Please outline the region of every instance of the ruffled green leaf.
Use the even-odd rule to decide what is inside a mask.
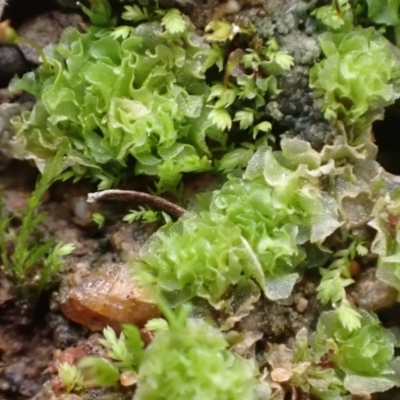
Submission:
[[[379,320],[375,314],[359,309],[358,311],[361,316],[359,328],[350,331],[342,326],[337,312],[333,311],[322,314],[318,323],[316,341],[321,345],[328,340],[332,339],[335,341],[337,348],[332,354],[332,359],[338,367],[348,375],[350,380],[353,375],[375,378],[394,378],[394,372],[390,367],[394,354],[394,349],[395,339],[393,334],[388,330],[382,327]],[[372,391],[379,389],[375,387]],[[394,379],[392,381],[394,385]]]
[[[216,308],[224,307],[226,301],[222,299],[229,289],[242,282],[254,280],[268,298],[276,299],[288,297],[299,275],[297,269],[306,257],[302,245],[308,241],[320,243],[340,225],[333,198],[329,204],[323,200],[330,197],[320,190],[318,181],[303,163],[290,169],[280,164],[271,150],[262,149],[254,154],[243,178],[232,177],[219,189],[210,194],[198,213],[183,216],[177,223],[162,227],[141,250],[143,262],[139,276],[142,281],[155,287],[175,305],[198,296],[206,298]],[[233,160],[226,158],[225,168],[238,165],[236,154],[232,153]],[[320,217],[321,213],[327,216],[323,222]],[[238,154],[239,160],[244,154]]]
[[[322,50],[326,58],[312,68],[310,75],[310,83],[324,98],[324,111],[327,119],[343,121],[347,127],[355,129],[354,136],[361,135],[377,117],[385,107],[394,102],[400,95],[398,88],[399,80],[399,61],[387,40],[376,32],[372,27],[368,29],[356,29],[349,33],[325,33],[320,36],[320,42]]]
[[[14,121],[16,134],[11,146],[15,156],[34,159],[38,165],[52,156],[61,145],[67,154],[67,163],[77,176],[91,175],[101,182],[101,187],[106,188],[135,173],[139,173],[158,176],[160,181],[156,184],[159,190],[175,190],[184,173],[208,170],[212,168],[211,152],[206,143],[207,134],[217,141],[224,140],[221,127],[229,128],[231,123],[228,113],[216,122],[210,117],[211,109],[207,104],[209,89],[202,73],[204,59],[198,55],[209,47],[199,39],[193,40],[193,27],[185,21],[185,32],[174,31],[174,37],[163,37],[161,24],[156,22],[142,23],[134,29],[130,27],[120,27],[115,30],[92,28],[85,34],[71,28],[65,32],[59,45],[53,47],[52,58],[53,71],[43,67],[13,83],[14,90],[25,90],[40,98],[32,112],[28,112]],[[138,5],[127,9],[137,19]],[[132,169],[126,168],[132,156],[137,161]],[[182,48],[182,39],[188,44]]]
[[[378,24],[390,25],[394,26],[400,24],[399,15],[400,0],[366,0],[368,7],[368,16],[370,20]]]

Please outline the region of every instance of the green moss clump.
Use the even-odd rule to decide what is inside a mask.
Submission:
[[[179,400],[196,399],[219,400],[231,400],[254,399],[254,391],[258,383],[255,377],[258,373],[258,367],[254,361],[245,359],[235,355],[228,350],[228,344],[221,333],[216,329],[200,321],[193,320],[188,322],[187,327],[172,328],[158,333],[147,349],[138,373],[138,386],[135,396],[135,400],[153,400],[172,399]]]
[[[175,304],[199,296],[204,298],[217,307],[230,286],[253,279],[268,298],[274,300],[288,297],[299,275],[300,265],[307,258],[303,245],[307,243],[320,243],[339,226],[335,201],[321,189],[316,171],[310,172],[305,164],[285,166],[285,160],[296,160],[296,150],[284,142],[285,157],[280,153],[275,154],[269,149],[261,149],[253,156],[243,177],[230,177],[221,189],[201,198],[195,214],[186,215],[174,224],[166,225],[151,237],[142,250],[141,256],[144,263],[139,274],[140,279],[164,294],[169,299],[173,296]],[[306,160],[307,155],[302,152],[304,162],[310,162],[310,169],[316,168],[315,160]],[[281,162],[276,161],[276,155]]]
[[[159,176],[158,189],[175,188],[184,172],[203,171],[211,168],[211,153],[206,141],[207,136],[221,144],[226,140],[224,132],[212,123],[209,117],[211,110],[207,105],[209,90],[204,74],[206,58],[203,53],[209,46],[193,33],[194,27],[185,19],[181,18],[185,26],[184,32],[172,33],[163,27],[159,21],[141,23],[136,28],[124,27],[116,28],[92,25],[86,33],[81,33],[74,29],[67,29],[59,44],[47,50],[50,67],[44,65],[11,84],[13,90],[26,90],[39,99],[32,112],[26,112],[14,121],[16,135],[12,145],[14,154],[21,158],[34,158],[39,165],[41,160],[51,158],[59,147],[63,148],[67,156],[67,162],[76,177],[91,175],[101,181],[100,188],[109,187],[132,173]]]
[[[314,340],[315,351],[325,351],[328,361],[333,362],[338,373],[344,375],[344,385],[351,394],[365,394],[387,390],[398,384],[397,372],[399,360],[394,358],[394,348],[396,340],[392,332],[382,326],[377,316],[362,309],[357,309],[361,316],[361,324],[359,328],[351,331],[347,330],[341,323],[336,311],[325,312],[320,316]]]
[[[327,119],[333,121],[343,121],[352,142],[356,143],[371,125],[373,121],[381,116],[383,108],[393,103],[400,95],[399,87],[400,81],[399,62],[390,47],[390,43],[373,28],[367,29],[356,29],[348,33],[325,33],[320,36],[320,44],[325,58],[311,69],[310,76],[310,85],[324,98],[323,109]]]

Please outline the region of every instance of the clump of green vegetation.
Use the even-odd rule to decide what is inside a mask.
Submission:
[[[207,213],[202,215],[187,215],[181,218],[177,223],[167,225],[159,229],[153,238],[142,250],[143,254],[141,258],[146,262],[139,276],[142,282],[157,288],[161,292],[175,305],[191,299],[196,296],[206,297],[211,303],[216,304],[231,285],[235,285],[242,279],[253,277],[251,261],[242,242],[240,229],[231,222],[222,217],[214,216]]]
[[[146,400],[168,398],[179,400],[189,398],[238,400],[243,399],[255,399],[255,390],[269,394],[269,388],[257,382],[258,368],[254,361],[245,359],[234,354],[228,349],[229,345],[220,331],[201,320],[187,320],[187,308],[183,308],[176,314],[164,309],[169,325],[160,323],[159,319],[153,324],[155,335],[150,345],[145,350],[137,327],[125,325],[119,339],[111,328],[104,329],[105,339],[100,340],[107,350],[110,361],[104,358],[90,357],[83,359],[79,365],[85,376],[87,385],[102,386],[113,386],[120,380],[123,372],[137,373],[137,387],[134,399]]]
[[[336,127],[338,135],[319,153],[299,139],[281,139],[279,153],[268,147],[272,127],[262,110],[268,100],[279,94],[277,77],[292,67],[293,59],[280,50],[274,38],[250,48],[231,49],[229,55],[217,44],[249,33],[226,21],[212,21],[204,38],[198,36],[189,20],[176,9],[162,10],[154,0],[126,6],[122,17],[127,25],[115,27],[116,20],[107,0],[93,0],[91,9],[83,7],[93,23],[85,34],[69,28],[59,44],[47,49],[45,65],[13,82],[13,88],[27,90],[39,99],[34,109],[13,120],[17,132],[11,144],[15,156],[42,161],[52,160],[51,179],[46,167],[23,220],[14,255],[9,258],[6,249],[6,219],[0,220],[0,247],[5,268],[24,291],[34,265],[41,267],[37,286],[41,292],[48,279],[61,265],[61,256],[72,249],[50,242],[38,247],[27,240],[27,231],[42,220],[33,211],[39,205],[42,191],[61,174],[60,165],[69,168],[69,177],[91,176],[104,188],[115,185],[134,173],[155,177],[157,191],[178,191],[183,173],[217,169],[230,174],[218,190],[199,196],[196,204],[175,223],[164,215],[166,222],[143,247],[140,261],[136,263],[136,277],[156,295],[166,299],[169,305],[159,304],[167,320],[157,319],[146,324],[149,344],[146,348],[138,327],[123,325],[119,336],[109,327],[100,341],[106,352],[106,357],[87,357],[76,366],[62,364],[59,373],[69,393],[93,386],[136,386],[134,400],[174,399],[270,399],[272,387],[282,399],[288,386],[321,399],[334,400],[386,390],[399,384],[400,361],[394,357],[395,336],[381,325],[376,316],[354,306],[346,296],[346,287],[353,283],[349,268],[356,256],[368,254],[366,227],[373,203],[378,199],[372,216],[378,233],[371,249],[380,256],[378,276],[400,290],[399,254],[400,205],[390,197],[397,184],[370,159],[375,154],[365,139],[373,121],[399,96],[400,76],[396,57],[388,41],[373,28],[354,28],[355,21],[367,5],[370,19],[388,25],[380,0],[351,1],[337,0],[313,13],[331,30],[321,35],[320,42],[325,58],[311,70],[311,84],[322,102],[325,115]],[[229,331],[263,294],[269,301],[288,298],[305,269],[324,265],[317,298],[334,309],[321,315],[315,333],[299,332],[292,349],[272,343],[269,353],[248,359],[235,354],[234,339],[248,351],[246,328],[239,332]],[[144,206],[123,218],[129,223],[135,221],[155,222],[162,214]],[[209,325],[204,320],[187,318],[186,302],[194,303],[194,316],[206,313],[219,328]],[[219,80],[209,83],[204,75],[211,66]],[[236,130],[246,134],[232,140],[227,134]],[[391,17],[398,4],[396,0],[387,4]],[[93,218],[101,227],[106,219],[98,213]],[[67,153],[62,163],[58,156],[60,146]],[[264,368],[266,373],[258,381],[257,377]]]
[[[74,391],[79,391],[84,389],[84,380],[83,375],[77,366],[65,362],[61,363],[58,369],[58,373],[60,378],[65,385],[65,389],[68,393]]]
[[[322,278],[321,282],[317,289],[318,293],[317,298],[324,304],[331,303],[334,307],[338,309],[338,318],[342,325],[350,331],[357,328],[360,328],[361,324],[360,320],[361,316],[351,305],[346,296],[345,288],[355,282],[351,277],[350,269],[351,263],[354,259],[356,255],[365,255],[369,252],[363,245],[356,240],[353,240],[350,246],[346,249],[337,251],[332,257],[336,259],[326,269],[321,268],[320,271]]]
[[[388,330],[382,327],[377,316],[364,310],[358,310],[360,314],[360,326],[351,331],[345,328],[340,321],[339,311],[332,311],[321,313],[315,334],[309,335],[304,328],[297,334],[293,349],[286,348],[282,345],[273,345],[265,358],[272,369],[271,374],[272,380],[283,376],[289,384],[315,396],[320,399],[329,400],[344,398],[345,394],[364,395],[387,390],[399,383],[396,374],[399,362],[399,358],[394,358],[394,348],[396,341],[393,334]]]
[[[393,103],[400,95],[399,89],[400,77],[397,58],[391,49],[388,41],[373,28],[364,29],[358,28],[350,32],[338,33],[324,32],[320,37],[320,44],[325,58],[311,69],[310,76],[310,84],[323,99],[323,110],[327,119],[334,122],[341,121],[344,125],[351,143],[356,144],[363,140],[373,121],[380,117],[383,112],[383,108]]]
[[[57,153],[51,163],[46,166],[36,185],[35,189],[28,200],[26,210],[22,210],[22,219],[21,226],[17,232],[12,231],[9,226],[10,219],[4,213],[2,200],[0,200],[0,251],[3,270],[14,285],[16,293],[19,299],[25,301],[32,297],[37,298],[52,282],[63,263],[63,258],[72,252],[74,248],[72,244],[57,244],[54,238],[43,243],[33,235],[47,214],[43,212],[37,212],[45,193],[53,182],[61,176],[63,154]],[[14,243],[14,250],[10,253],[7,243]]]
[[[344,27],[347,23],[352,22],[352,9],[348,0],[332,0],[331,4],[316,8],[316,9],[311,12],[311,15],[315,16],[319,20],[326,26],[334,30],[337,30]]]
[[[48,63],[11,84],[12,90],[24,90],[34,95],[38,100],[32,112],[25,112],[13,122],[16,132],[12,145],[13,154],[20,158],[32,158],[39,162],[53,157],[58,148],[63,147],[67,156],[66,162],[76,179],[88,174],[100,183],[99,188],[111,187],[130,175],[143,174],[158,177],[156,185],[159,192],[166,190],[176,190],[183,173],[205,171],[213,168],[212,161],[215,152],[223,153],[228,139],[227,132],[232,127],[232,119],[222,103],[215,100],[217,93],[211,89],[205,79],[205,71],[217,62],[223,69],[223,54],[221,48],[209,46],[204,39],[195,34],[193,24],[175,8],[165,11],[155,7],[126,6],[122,17],[129,25],[114,28],[111,10],[106,0],[94,2],[91,9],[83,8],[91,18],[92,24],[86,33],[82,33],[75,29],[67,29],[59,44],[47,50]],[[273,94],[277,92],[275,74],[290,66],[287,60],[279,71],[272,65],[282,65],[282,58],[270,51],[269,61],[255,61],[258,56],[254,53],[249,73],[238,77],[239,88],[231,99],[257,97],[258,101],[269,91]],[[251,110],[246,115],[237,112],[235,116],[242,129],[250,127]],[[264,122],[253,129],[253,134],[270,129]]]
[[[394,347],[396,343],[395,336],[388,330],[383,328],[377,316],[362,309],[357,310],[361,316],[360,326],[351,331],[343,327],[337,310],[324,313],[320,316],[314,341],[316,349],[325,349],[327,356],[326,362],[333,361],[336,371],[344,373],[344,387],[353,394],[367,394],[379,391],[384,391],[398,384],[397,371],[399,360],[394,358]]]
[[[229,344],[219,330],[198,319],[187,319],[187,308],[183,307],[174,313],[163,306],[167,321],[158,319],[148,323],[155,335],[149,346],[145,348],[137,327],[125,325],[119,339],[111,328],[104,329],[105,338],[99,340],[107,350],[109,358],[87,357],[79,363],[78,368],[82,370],[85,386],[113,386],[119,382],[126,386],[122,375],[129,373],[129,385],[137,385],[134,399],[184,399],[188,398],[233,399],[270,399],[272,386],[277,396],[284,390],[276,383],[285,382],[285,388],[299,388],[304,392],[325,400],[335,400],[349,394],[364,395],[389,389],[399,383],[396,373],[400,366],[399,358],[394,357],[395,338],[392,332],[382,327],[376,315],[360,309],[360,325],[351,331],[342,325],[338,311],[322,312],[315,334],[309,335],[304,328],[298,332],[292,349],[273,343],[263,358],[247,360],[229,351]],[[78,389],[83,376],[76,372],[69,372],[67,379],[70,387]],[[267,365],[269,373],[260,383],[256,378],[260,368]],[[76,376],[76,382],[71,378]]]
[[[270,299],[287,298],[299,276],[300,266],[307,256],[302,246],[305,242],[320,243],[339,226],[335,201],[322,191],[317,177],[308,170],[307,165],[297,165],[290,156],[290,151],[285,146],[287,159],[292,165],[283,166],[285,158],[280,164],[271,150],[267,148],[261,149],[253,156],[243,178],[231,177],[220,189],[200,199],[196,212],[184,216],[178,222],[167,224],[151,237],[142,250],[141,257],[145,263],[138,274],[139,279],[155,288],[176,304],[198,296],[205,298],[216,307],[222,307],[220,302],[230,286],[252,279],[258,284],[264,294]]]
[[[324,361],[327,346],[323,348],[315,348],[313,340],[305,328],[303,328],[297,333],[292,349],[282,345],[272,344],[268,352],[264,354],[264,358],[270,369],[271,383],[284,381],[287,386],[291,387],[294,393],[298,387],[305,393],[308,393],[318,399],[331,400],[342,399],[346,392],[340,375],[336,372],[331,363]],[[284,394],[284,389],[277,389],[283,394]]]
[[[15,124],[16,135],[13,147],[16,155],[20,149],[22,157],[32,153],[43,160],[52,157],[57,148],[62,147],[67,153],[67,162],[77,177],[90,173],[101,182],[100,187],[105,188],[115,184],[130,172],[160,176],[159,189],[176,186],[183,172],[203,171],[211,168],[210,151],[204,139],[208,136],[217,141],[223,141],[223,132],[217,129],[208,119],[209,110],[205,105],[209,90],[204,78],[204,60],[200,52],[208,46],[194,35],[192,25],[181,16],[185,30],[178,32],[171,28],[167,12],[164,20],[140,23],[136,28],[124,26],[114,29],[107,13],[96,13],[96,7],[89,13],[93,24],[85,34],[74,29],[66,30],[60,43],[52,49],[49,58],[50,68],[43,66],[13,84],[14,89],[25,90],[35,95],[38,100],[33,111],[25,113]],[[134,21],[139,20],[137,9],[127,10],[123,16]],[[130,160],[133,156],[137,162],[133,165]],[[163,25],[173,30],[164,29]]]
[[[239,130],[248,131],[254,140],[259,139],[254,143],[244,142],[239,146],[232,144],[230,149],[217,163],[218,169],[226,173],[236,169],[244,169],[256,149],[269,141],[275,141],[271,133],[272,126],[270,122],[265,120],[261,111],[267,100],[276,97],[279,93],[277,77],[293,66],[293,58],[285,52],[279,50],[278,42],[273,38],[268,41],[266,45],[256,50],[250,48],[243,51],[239,49],[233,52],[229,57],[225,70],[224,82],[213,84],[209,99],[216,99],[214,108],[210,115],[213,121],[222,128],[231,128],[233,122],[238,123]]]
[[[391,196],[388,194],[378,200],[372,214],[374,218],[370,223],[378,232],[371,247],[372,252],[379,255],[377,276],[381,280],[400,291],[400,237],[399,233],[400,229],[400,203],[397,192]]]
[[[316,8],[311,14],[321,21],[325,26],[334,30],[343,29],[346,25],[350,26],[355,22],[359,23],[364,26],[373,24],[378,26],[381,31],[385,31],[384,27],[395,27],[396,39],[398,35],[397,31],[400,23],[399,15],[400,0],[332,0],[332,4]]]
[[[120,379],[122,373],[136,373],[142,361],[144,354],[144,344],[140,336],[139,330],[135,326],[124,324],[119,339],[112,328],[108,327],[103,330],[104,339],[99,340],[101,344],[106,348],[109,359],[96,357],[87,357],[80,361],[79,368],[83,371],[85,379],[85,385],[90,386],[114,386]]]
[[[135,398],[143,400],[154,400],[162,398],[161,393],[168,393],[168,398],[179,400],[194,398],[215,400],[224,399],[230,400],[255,399],[254,394],[257,384],[255,377],[258,373],[258,368],[253,360],[247,360],[236,355],[228,350],[228,344],[221,332],[201,321],[189,321],[181,325],[171,326],[169,330],[157,333],[154,339],[147,349],[138,373],[138,385]]]

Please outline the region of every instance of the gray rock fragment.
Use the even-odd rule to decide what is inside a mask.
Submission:
[[[17,74],[21,74],[27,72],[30,67],[29,61],[28,63],[20,49],[16,46],[8,45],[0,45],[0,87],[6,87],[13,76]]]
[[[370,311],[376,312],[394,305],[397,301],[398,293],[396,289],[377,279],[376,274],[376,268],[370,268],[363,273],[355,286],[355,292],[356,300],[359,306]]]
[[[78,14],[74,13],[70,14],[64,13],[56,10],[43,14],[39,15],[32,19],[24,23],[19,27],[18,32],[20,36],[34,41],[43,48],[49,44],[58,42],[64,29],[71,26],[84,29],[84,23],[82,17]],[[28,61],[34,64],[40,64],[40,58],[36,49],[26,44],[18,44],[19,47]]]

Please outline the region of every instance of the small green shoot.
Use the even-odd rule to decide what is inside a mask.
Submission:
[[[39,243],[32,240],[33,233],[46,216],[44,212],[37,212],[45,193],[53,182],[62,176],[62,154],[57,153],[50,164],[47,165],[37,183],[35,189],[27,201],[27,207],[22,217],[22,223],[20,228],[13,239],[15,248],[10,256],[7,246],[8,227],[9,219],[3,215],[3,204],[0,200],[0,248],[3,267],[6,274],[14,284],[18,297],[25,300],[30,296],[32,287],[35,287],[36,299],[46,287],[59,270],[62,264],[63,257],[73,252],[74,246],[70,244],[56,244],[54,238],[44,243]]]
[[[338,311],[338,317],[343,327],[350,331],[360,328],[360,323],[361,315],[352,307],[351,303],[347,300],[345,288],[355,282],[351,277],[350,272],[351,264],[357,254],[363,256],[369,251],[358,241],[354,239],[350,246],[346,249],[338,251],[334,255],[335,260],[330,265],[327,269],[320,268],[322,279],[317,289],[318,293],[317,299],[324,304],[331,303]]]
[[[179,10],[173,8],[169,10],[168,10],[163,17],[161,22],[162,26],[164,26],[167,31],[173,34],[178,33],[182,33],[184,32],[186,28],[186,24],[185,20]]]
[[[128,213],[125,217],[124,215],[123,221],[130,223],[132,223],[136,221],[141,221],[145,223],[152,223],[158,221],[160,213],[151,209],[147,206],[146,207],[140,206],[139,205],[139,210],[130,210],[129,215]]]
[[[232,119],[229,113],[223,108],[215,108],[209,113],[209,118],[219,129],[224,130],[230,130],[232,126]]]
[[[58,373],[59,377],[63,382],[67,388],[65,390],[69,393],[73,391],[81,391],[85,387],[83,375],[77,366],[65,362],[61,363],[58,369]]]
[[[99,339],[100,343],[104,346],[107,351],[108,356],[111,360],[105,358],[95,357],[86,357],[79,362],[78,366],[81,370],[85,378],[85,383],[89,386],[114,386],[120,379],[122,373],[128,373],[137,371],[144,355],[144,343],[141,338],[139,330],[134,326],[125,324],[123,327],[122,332],[118,338],[116,334],[112,328],[108,327],[103,330],[104,339]]]
[[[290,69],[293,67],[294,63],[293,57],[288,54],[287,52],[283,51],[278,51],[279,47],[278,41],[274,38],[270,38],[267,43],[267,46],[264,51],[264,55],[267,57],[268,63],[265,68],[271,73],[276,73],[278,74]]]
[[[248,143],[241,143],[242,147],[233,149],[225,154],[219,162],[218,166],[218,170],[223,171],[226,173],[234,170],[235,169],[244,169],[247,165],[249,161],[254,153],[255,149],[255,145]]]
[[[74,244],[65,244],[57,243],[53,248],[43,260],[43,267],[40,272],[40,276],[37,283],[37,288],[36,292],[39,294],[42,293],[46,286],[50,281],[57,273],[60,269],[64,261],[65,256],[71,254],[74,249]]]
[[[234,119],[234,121],[240,122],[239,123],[240,129],[243,130],[247,129],[252,126],[254,122],[254,118],[255,110],[254,110],[250,108],[244,108],[243,110],[236,112]]]
[[[105,216],[99,213],[94,213],[92,216],[92,220],[96,223],[99,229],[102,229],[104,225],[105,221]]]
[[[115,365],[122,371],[131,370],[135,370],[138,366],[143,356],[143,348],[144,344],[140,336],[140,334],[137,328],[131,325],[124,325],[123,330],[118,339],[112,328],[108,327],[103,330],[104,339],[100,339],[99,341],[107,350],[109,357],[114,360]]]
[[[310,14],[315,17],[328,27],[334,29],[332,30],[337,30],[341,28],[345,25],[345,17],[344,19],[346,13],[351,13],[351,8],[350,4],[348,0],[333,0],[331,4],[317,8]]]

